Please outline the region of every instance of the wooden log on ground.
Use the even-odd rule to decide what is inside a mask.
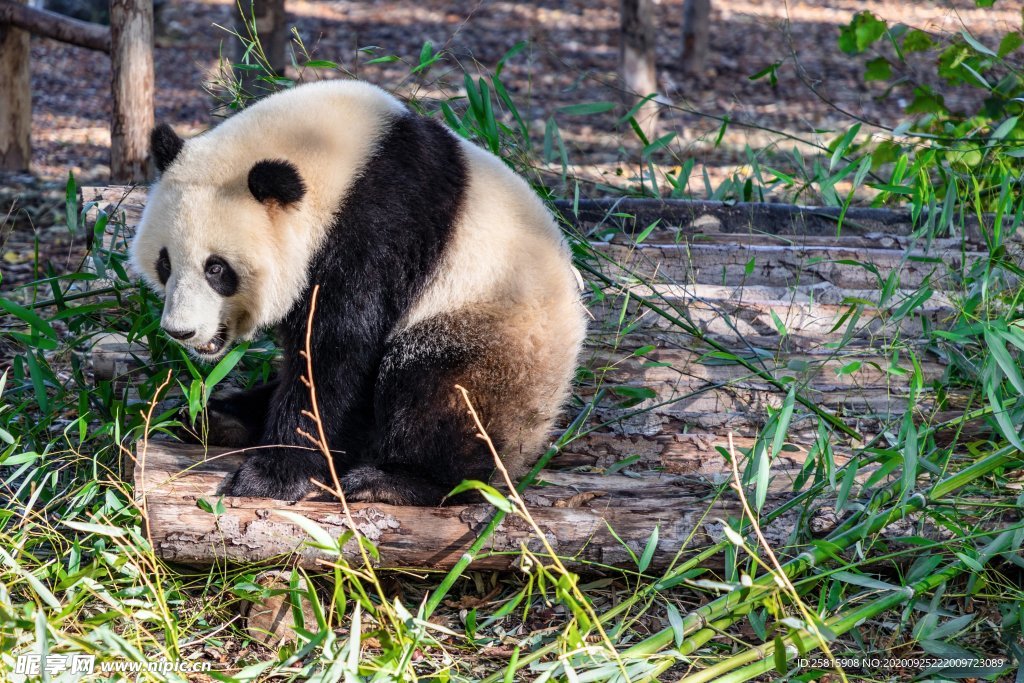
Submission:
[[[664,569],[675,560],[680,549],[695,551],[724,539],[722,520],[739,518],[742,512],[738,497],[728,487],[729,478],[724,460],[713,451],[706,454],[706,476],[685,476],[653,472],[630,476],[558,472],[542,472],[541,483],[523,494],[533,517],[556,552],[573,567],[594,570],[603,566],[634,567],[628,548],[639,555],[656,526],[660,535],[650,570]],[[149,537],[158,556],[172,562],[201,565],[222,561],[242,563],[289,558],[304,567],[320,568],[337,559],[333,553],[308,546],[306,534],[286,513],[296,513],[312,521],[337,540],[349,528],[338,501],[305,501],[290,504],[266,499],[222,498],[223,513],[208,512],[199,507],[200,500],[216,504],[216,487],[244,458],[237,452],[152,441],[138,451],[138,461],[127,471],[145,512]],[[493,507],[484,504],[443,507],[401,507],[379,504],[352,504],[353,518],[360,533],[376,544],[380,557],[373,562],[380,567],[410,567],[444,570],[456,563],[494,513]],[[512,515],[500,524],[486,549],[472,567],[482,569],[510,569],[518,565],[521,544],[540,556],[545,552],[526,521]],[[761,529],[778,552],[789,545],[802,510],[794,510]],[[769,509],[783,500],[792,480],[781,476],[770,485]],[[341,549],[347,561],[361,563],[358,548],[351,541]],[[905,526],[893,529],[887,537],[895,538],[919,531]]]
[[[757,203],[670,199],[636,199],[624,198],[577,201],[559,200],[553,205],[569,221],[590,233],[614,228],[627,234],[638,234],[657,219],[660,226],[674,228],[673,232],[686,235],[711,234],[744,234],[761,233],[768,236],[791,236],[796,239],[819,238],[834,238],[841,235],[868,236],[909,236],[917,229],[908,211],[859,207],[852,207],[845,211],[838,207],[815,207],[776,203]],[[963,216],[966,232],[962,237],[970,244],[984,249],[986,245],[976,216]],[[959,237],[959,231],[948,225],[939,227],[938,233],[948,230]],[[925,220],[928,214],[924,212],[921,219]]]
[[[843,290],[824,282],[808,286],[786,287],[753,287],[702,285],[625,285],[621,291],[631,297],[611,298],[590,307],[595,319],[589,330],[591,340],[619,347],[654,343],[660,346],[684,348],[692,343],[692,335],[671,318],[677,319],[727,346],[737,349],[798,349],[805,352],[848,337],[871,343],[876,348],[897,337],[916,338],[924,323],[935,325],[951,317],[955,311],[950,300],[936,291],[906,315],[898,315],[901,307],[918,294],[914,292],[895,292],[890,303],[882,307],[866,304],[879,296],[875,290]],[[659,307],[665,316],[637,300],[638,296]]]
[[[926,250],[919,248],[898,249],[810,244],[760,244],[738,243],[734,238],[731,244],[692,242],[677,244],[650,244],[634,245],[595,243],[593,247],[615,264],[612,271],[625,271],[643,279],[658,278],[665,282],[710,284],[741,283],[745,286],[799,286],[826,282],[838,288],[857,290],[879,290],[888,274],[895,273],[901,289],[912,291],[927,281],[933,288],[951,288],[963,269],[983,256],[982,252],[935,248]]]
[[[109,54],[111,46],[111,34],[109,29],[102,25],[76,19],[51,11],[30,7],[11,0],[0,0],[0,26],[5,24],[17,27],[32,34],[84,48]]]

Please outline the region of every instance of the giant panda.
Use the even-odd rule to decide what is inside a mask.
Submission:
[[[529,186],[498,158],[459,137],[437,121],[416,114],[381,88],[358,81],[326,81],[302,85],[270,96],[198,136],[184,141],[165,123],[151,133],[152,156],[159,171],[129,253],[133,269],[164,298],[161,329],[199,359],[214,363],[234,344],[273,327],[284,359],[274,381],[218,404],[243,422],[243,445],[256,446],[240,468],[221,483],[220,494],[296,500],[323,492],[313,481],[330,482],[328,462],[302,433],[315,434],[303,352],[308,332],[321,422],[347,500],[416,505],[438,505],[464,479],[487,480],[494,470],[493,456],[479,435],[456,384],[464,387],[510,473],[522,474],[540,455],[567,396],[585,332],[585,313],[566,242],[551,215]],[[307,331],[313,287],[320,285],[311,328]]]

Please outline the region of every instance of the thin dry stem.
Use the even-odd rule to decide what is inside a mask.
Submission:
[[[160,396],[172,380],[172,373],[169,369],[167,375],[161,384],[157,387],[144,418],[144,427],[142,433],[141,446],[138,457],[129,449],[119,444],[120,449],[131,459],[135,467],[139,469],[140,475],[136,480],[145,482],[145,468],[148,449],[148,436],[154,413]],[[140,510],[146,526],[147,537],[151,538],[145,491],[138,498]]]
[[[148,448],[148,437],[153,418],[160,396],[172,380],[172,372],[168,370],[167,376],[155,391],[145,415],[140,449],[137,459],[131,450],[118,443],[119,447],[132,461],[135,467],[139,469],[140,474],[135,481],[145,481],[145,470]],[[154,595],[163,595],[158,587],[163,585],[162,573],[160,563],[155,561],[150,561],[152,581],[146,572],[140,572],[140,576],[149,583]],[[152,539],[146,491],[142,490],[140,495],[135,496],[145,527],[146,539]],[[157,602],[167,623],[174,623],[165,599],[158,599]]]
[[[312,365],[311,335],[319,289],[319,283],[312,290],[305,340],[305,349],[299,353],[306,360],[306,374],[302,379],[309,390],[312,411],[301,411],[315,423],[317,434],[316,438],[301,429],[296,430],[302,435],[311,440],[319,449],[327,461],[334,489],[333,489],[311,478],[314,484],[336,495],[341,502],[347,525],[354,535],[353,539],[359,550],[364,566],[369,578],[377,589],[382,606],[389,604],[377,579],[368,554],[360,537],[361,533],[356,525],[335,467],[334,461],[328,445],[319,409]]]
[[[561,574],[567,577],[573,576],[563,564],[539,526],[533,518],[506,468],[470,399],[468,391],[462,386],[457,384],[455,388],[460,391],[478,431],[477,436],[486,443],[494,461],[496,468],[500,472],[511,497],[515,503],[521,517],[529,523],[535,535],[539,538],[547,553]],[[572,591],[581,608],[586,611],[591,622],[598,632],[604,645],[612,654],[625,680],[629,678],[619,654],[601,624],[600,619],[588,601],[580,591],[575,580],[569,580]],[[532,556],[524,544],[521,550]],[[539,567],[539,558],[534,558]]]
[[[820,647],[830,660],[835,660],[824,637],[820,632],[814,617],[809,612],[762,532],[760,526],[749,505],[743,490],[742,483],[737,464],[737,456],[734,445],[732,431],[728,435],[730,459],[733,477],[733,487],[739,497],[744,513],[748,519],[760,545],[768,557],[774,570],[773,574],[775,579],[791,597],[801,614],[808,628],[818,641]],[[840,666],[835,669],[844,683],[848,680]]]

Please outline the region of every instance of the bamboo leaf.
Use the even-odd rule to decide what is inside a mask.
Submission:
[[[682,645],[685,635],[685,631],[683,619],[677,607],[671,602],[667,602],[666,607],[667,615],[673,634],[674,643],[677,648]]]
[[[127,533],[123,528],[107,525],[93,523],[72,521],[63,521],[64,525],[72,529],[86,533],[90,533],[110,537],[119,537],[123,536]]]
[[[1007,411],[995,392],[995,385],[989,384],[986,388],[986,393],[993,411],[993,418],[995,419],[1000,432],[1015,448],[1024,451],[1024,444],[1021,440],[1018,431],[1018,427],[1012,423]]]
[[[994,57],[997,57],[997,53],[987,47],[976,39],[965,29],[961,29],[961,35],[968,44],[977,51],[986,55]]]
[[[1010,354],[1004,342],[1004,337],[994,330],[986,329],[984,335],[986,345],[999,368],[1019,394],[1024,394],[1024,380],[1020,373],[1019,367]]]
[[[607,101],[599,101],[597,102],[583,103],[565,106],[558,109],[560,113],[568,115],[590,115],[603,113],[611,111],[615,109],[617,105],[613,102]]]
[[[450,497],[466,491],[478,491],[491,505],[505,513],[510,513],[513,509],[511,501],[492,486],[476,480],[464,480],[447,495]]]
[[[659,525],[656,525],[651,534],[647,542],[638,564],[638,568],[641,573],[647,570],[652,560],[657,547],[659,536]]]
[[[0,297],[0,306],[10,314],[28,324],[31,329],[55,341],[58,337],[56,330],[45,320],[33,311],[17,304],[4,298]]]
[[[785,675],[788,671],[788,666],[785,642],[780,634],[776,634],[774,641],[774,650],[773,654],[775,671],[781,675]]]
[[[244,342],[227,353],[208,374],[204,383],[203,406],[208,403],[211,394],[216,385],[236,366],[249,348],[249,342]]]
[[[315,547],[340,553],[340,548],[335,540],[331,537],[329,533],[318,524],[304,516],[297,513],[285,510],[273,510],[272,513],[284,518],[305,532],[312,540]]]

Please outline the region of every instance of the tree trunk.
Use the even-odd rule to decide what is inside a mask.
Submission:
[[[154,123],[153,101],[154,87],[153,42],[153,11],[152,0],[111,0],[111,52],[113,109],[111,129],[111,177],[114,182],[135,183],[144,182],[149,176],[149,135]]]
[[[31,157],[30,135],[31,125],[31,114],[29,34],[13,26],[0,24],[0,171],[28,171]]]
[[[694,75],[704,72],[708,50],[709,39],[711,0],[685,0],[683,5],[681,67],[685,73]]]
[[[654,4],[652,0],[621,0],[621,23],[620,60],[621,74],[628,104],[632,107],[643,98],[658,93],[655,52],[655,28]],[[652,99],[642,105],[634,117],[649,140],[653,140],[657,129],[658,117],[658,104]]]

